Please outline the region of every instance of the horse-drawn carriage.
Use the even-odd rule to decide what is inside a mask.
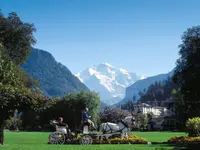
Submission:
[[[89,133],[89,128],[87,124],[83,125],[83,127],[82,132],[78,131],[74,133],[69,129],[69,127],[58,126],[56,121],[51,121],[50,123],[56,127],[56,131],[51,133],[49,136],[49,143],[52,144],[69,144],[73,143],[86,144],[92,144],[94,139],[96,139],[100,142],[98,143],[102,143],[103,138],[106,138],[108,141],[109,143],[109,138],[115,136],[119,136],[122,138],[120,139],[127,138],[130,131],[130,127],[133,127],[135,124],[135,120],[133,116],[128,116],[117,124],[112,123],[108,122],[106,123],[102,123],[100,126],[100,132],[102,132],[102,134],[93,134]]]

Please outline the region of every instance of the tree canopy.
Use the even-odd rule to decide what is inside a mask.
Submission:
[[[82,112],[86,107],[89,109],[89,113],[93,120],[95,124],[97,124],[99,120],[99,116],[98,116],[100,108],[99,109],[100,102],[100,98],[98,94],[94,92],[83,91],[81,92],[73,93],[65,95],[64,97],[59,100],[55,100],[50,106],[48,110],[47,108],[43,113],[40,114],[41,120],[41,125],[49,124],[49,120],[56,119],[59,117],[63,117],[65,122],[67,123],[72,130],[79,128],[80,128],[82,117]]]
[[[182,44],[178,47],[180,48],[179,53],[180,57],[177,61],[174,75],[173,79],[174,81],[180,88],[176,94],[177,101],[176,102],[178,108],[182,108],[179,110],[185,110],[183,111],[178,113],[182,113],[183,118],[181,119],[187,120],[187,118],[192,117],[199,116],[200,112],[199,110],[200,104],[200,90],[199,92],[200,76],[200,26],[195,26],[188,29],[184,33],[182,37]]]
[[[31,52],[31,45],[36,43],[36,41],[33,35],[33,32],[37,31],[33,24],[28,23],[24,23],[17,14],[18,13],[13,12],[8,14],[8,17],[4,17],[2,13],[0,13],[0,43],[4,46],[6,54],[8,54],[8,55],[13,62],[18,65],[24,63],[27,59],[29,55]]]

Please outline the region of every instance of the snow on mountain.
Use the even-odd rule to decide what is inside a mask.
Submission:
[[[112,104],[118,103],[124,96],[126,87],[130,86],[131,85],[142,77],[137,76],[135,73],[132,73],[124,69],[120,68],[118,69],[107,63],[102,63],[98,65],[94,65],[93,67],[89,68],[86,69],[81,72],[76,74],[76,75],[80,80],[82,82],[86,85],[89,89],[99,93],[102,101],[107,104],[111,105]]]
[[[140,78],[140,80],[146,79],[148,77],[144,75],[143,74]]]

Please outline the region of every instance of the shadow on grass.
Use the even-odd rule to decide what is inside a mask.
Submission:
[[[184,146],[178,145],[180,146],[170,146],[166,148],[167,147],[163,147],[155,148],[155,150],[200,150],[200,145],[190,145]]]

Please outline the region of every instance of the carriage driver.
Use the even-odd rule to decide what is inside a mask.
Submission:
[[[89,123],[89,126],[92,126],[93,129],[96,129],[94,125],[94,124],[90,119],[91,116],[88,115],[88,108],[85,108],[83,115],[83,119],[84,123]]]

